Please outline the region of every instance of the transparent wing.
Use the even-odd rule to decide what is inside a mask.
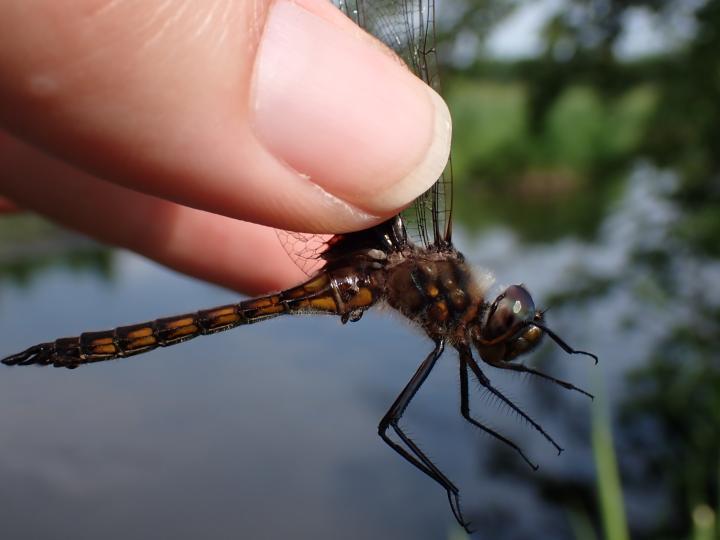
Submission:
[[[440,93],[440,85],[435,44],[435,9],[434,0],[333,0],[334,4],[342,10],[360,26],[391,48],[407,65],[416,75]],[[430,189],[414,201],[413,205],[402,213],[409,234],[413,240],[426,246],[447,244],[451,241],[452,187],[452,167],[449,161],[446,169]]]
[[[311,276],[318,272],[325,264],[323,257],[323,253],[329,249],[328,243],[334,236],[329,234],[325,235],[321,234],[302,233],[277,229],[277,235],[283,247],[293,261],[306,275]]]
[[[360,26],[391,48],[419,78],[440,93],[440,86],[435,45],[435,23],[434,0],[333,0],[334,4]],[[451,242],[452,186],[452,169],[449,161],[446,169],[431,188],[419,197],[402,214],[408,235],[413,241],[426,247],[444,245]],[[306,274],[311,275],[318,271],[325,263],[323,255],[328,249],[328,242],[340,242],[343,236],[317,235],[278,230],[278,236],[284,248],[293,260]]]

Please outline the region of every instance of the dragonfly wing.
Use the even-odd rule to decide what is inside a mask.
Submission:
[[[392,49],[419,78],[439,92],[440,88],[435,42],[435,21],[434,0],[333,0],[334,4],[357,24]],[[428,247],[441,247],[451,242],[452,189],[453,185],[451,164],[449,160],[447,167],[431,188],[417,198],[401,215],[409,238],[416,243]],[[283,246],[294,262],[308,275],[313,275],[327,263],[355,249],[361,249],[370,239],[387,236],[388,222],[378,225],[377,234],[318,235],[278,230],[278,236]]]
[[[276,232],[280,242],[287,253],[293,261],[306,275],[311,276],[317,273],[324,267],[325,263],[323,255],[328,249],[329,244],[335,235],[327,234],[322,234],[302,233],[277,229]]]
[[[440,82],[436,49],[434,0],[334,0],[334,4],[360,26],[393,50],[418,77],[440,93]],[[452,206],[452,169],[450,159],[444,171],[433,186],[420,196],[402,214],[410,238],[426,247],[446,245],[451,240]]]

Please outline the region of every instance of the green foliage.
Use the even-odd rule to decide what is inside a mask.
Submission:
[[[0,222],[0,280],[7,280],[22,285],[29,285],[33,278],[41,274],[49,268],[64,267],[74,271],[89,271],[105,279],[112,279],[113,265],[112,251],[87,239],[60,229],[48,222],[33,215],[4,216]]]
[[[451,80],[447,96],[454,118],[454,145],[453,162],[456,181],[465,197],[455,202],[459,218],[466,226],[475,229],[495,223],[511,224],[526,240],[548,240],[574,231],[580,235],[592,236],[623,179],[622,166],[636,156],[645,124],[655,105],[655,94],[650,86],[636,88],[610,101],[604,100],[591,88],[584,86],[570,87],[548,114],[546,130],[539,134],[531,132],[528,119],[528,92],[523,84],[479,81],[459,76]]]
[[[454,144],[453,162],[458,182],[493,181],[498,182],[517,181],[522,175],[544,169],[571,170],[576,177],[592,176],[599,165],[636,156],[646,123],[655,106],[656,97],[651,87],[637,87],[610,102],[602,100],[593,89],[586,87],[572,87],[559,99],[548,115],[546,131],[538,137],[530,133],[527,120],[527,92],[520,83],[499,83],[461,79],[454,80],[447,96],[454,118]]]
[[[600,217],[633,162],[640,157],[679,173],[681,183],[676,198],[693,218],[678,224],[677,234],[696,250],[714,256],[720,256],[720,57],[720,0],[686,3],[663,0],[570,0],[570,6],[560,4],[545,23],[543,48],[536,58],[509,63],[480,58],[463,73],[451,75],[448,98],[455,113],[456,169],[459,180],[471,186],[476,198],[462,201],[460,217],[474,228],[497,222],[517,224],[522,235],[529,240],[548,240],[562,234],[562,229],[588,236],[598,226]],[[624,22],[633,10],[653,14],[655,24],[670,36],[678,25],[677,17],[691,17],[695,32],[663,54],[630,61],[618,58],[615,51],[624,31]],[[520,4],[498,0],[458,0],[456,22],[444,36],[476,36],[480,44],[495,24]],[[482,200],[499,196],[489,207]],[[531,200],[543,198],[534,209]],[[553,216],[546,224],[541,217]]]
[[[594,403],[592,428],[593,450],[597,474],[597,487],[602,527],[604,532],[604,538],[611,540],[626,540],[630,538],[627,521],[623,505],[623,487],[620,478],[607,409],[603,402],[603,392],[598,390],[599,399]],[[692,532],[690,538],[694,540],[715,540],[720,537],[720,525],[717,520],[718,512],[701,500],[691,507],[690,516]],[[570,518],[575,537],[579,540],[595,540],[595,534],[591,523],[583,512],[570,511]],[[720,462],[718,462],[715,482],[720,483]]]
[[[526,144],[522,139],[526,130],[523,88],[517,84],[499,84],[491,82],[480,82],[469,79],[457,79],[452,82],[452,91],[446,95],[453,117],[453,164],[456,180],[461,185],[473,180],[473,171],[485,169],[490,176],[500,180],[515,171],[517,167],[516,158],[520,157]]]
[[[593,449],[596,467],[598,496],[604,533],[604,537],[609,540],[629,540],[628,526],[624,509],[622,488],[607,410],[602,397],[603,392],[598,392],[599,397],[595,402],[593,408],[593,420],[592,433]]]
[[[570,234],[593,235],[638,158],[675,173],[679,184],[671,202],[677,217],[666,230],[667,242],[648,251],[640,241],[629,255],[627,267],[614,276],[599,276],[563,293],[571,303],[623,290],[647,312],[658,310],[676,317],[643,364],[628,381],[628,396],[622,405],[624,421],[615,434],[622,439],[622,460],[632,456],[633,468],[623,468],[626,493],[655,486],[667,506],[657,509],[655,522],[635,531],[639,538],[720,538],[716,512],[720,512],[718,461],[720,453],[720,310],[712,301],[714,291],[687,291],[688,281],[677,274],[716,266],[720,248],[720,0],[687,3],[664,0],[572,0],[558,4],[545,25],[542,49],[535,58],[514,62],[480,59],[465,73],[454,73],[446,87],[455,122],[455,179],[465,187],[456,207],[463,223],[475,228],[497,223],[513,227],[525,239],[546,241]],[[631,9],[655,15],[653,22],[671,34],[680,12],[687,12],[692,30],[682,42],[651,58],[626,60],[615,53]],[[622,495],[609,433],[603,429],[604,418],[596,416],[593,437],[598,470],[598,502],[596,506],[607,538],[628,537],[620,502]],[[570,515],[577,537],[588,538],[596,517],[573,507]],[[635,311],[625,319],[618,313],[619,324],[634,332],[641,328]],[[481,4],[497,6],[500,0],[458,0],[471,13]],[[459,17],[456,30],[472,34],[474,24]],[[621,289],[625,281],[637,284],[637,290]],[[488,33],[484,27],[478,40]]]

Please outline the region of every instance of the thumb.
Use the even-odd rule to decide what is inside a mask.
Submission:
[[[130,188],[196,208],[270,226],[313,232],[338,232],[366,227],[392,214],[428,188],[442,171],[449,151],[450,125],[448,110],[437,94],[415,77],[393,56],[325,0],[216,0],[211,2],[119,1],[79,0],[68,4],[48,0],[9,0],[0,6],[0,34],[5,37],[0,53],[0,123],[16,135],[95,175]],[[52,178],[39,193],[51,197]]]

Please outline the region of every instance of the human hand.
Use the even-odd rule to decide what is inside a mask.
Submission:
[[[30,209],[102,241],[125,247],[186,273],[251,293],[287,287],[302,276],[281,248],[271,227],[324,233],[363,229],[387,218],[428,188],[442,171],[449,151],[450,118],[442,99],[409,72],[392,55],[324,0],[244,0],[183,1],[79,0],[70,3],[47,0],[7,0],[0,5],[0,127],[0,194],[20,207]]]

